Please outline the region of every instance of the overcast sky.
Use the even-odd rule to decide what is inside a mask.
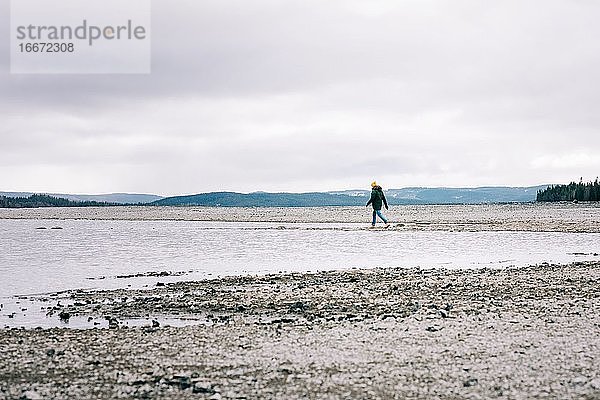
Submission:
[[[248,191],[302,191],[367,188],[374,178],[387,188],[411,186],[445,186],[530,185],[595,179],[600,173],[600,4],[595,0],[439,0],[297,0],[157,0],[152,2],[152,73],[148,75],[10,75],[9,44],[9,1],[0,2],[0,190],[84,193],[131,192],[171,195],[221,190]]]

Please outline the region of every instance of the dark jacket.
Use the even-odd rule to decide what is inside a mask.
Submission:
[[[380,186],[375,186],[372,190],[370,199],[369,200],[366,205],[372,204],[374,210],[381,210],[382,206],[382,202],[385,206],[387,210],[388,206],[387,201],[386,199],[382,189]]]

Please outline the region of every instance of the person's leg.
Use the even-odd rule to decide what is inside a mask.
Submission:
[[[372,216],[372,226],[375,226],[376,222],[376,217],[377,215],[375,210],[374,209]]]
[[[386,225],[388,222],[388,221],[383,215],[381,212],[381,210],[377,210],[376,212],[378,216],[382,219],[382,220]]]

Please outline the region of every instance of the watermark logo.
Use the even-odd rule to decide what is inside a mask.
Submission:
[[[150,26],[151,0],[11,0],[11,73],[150,73],[151,59]]]

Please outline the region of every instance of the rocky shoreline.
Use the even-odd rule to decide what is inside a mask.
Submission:
[[[39,299],[53,318],[86,318],[90,321],[109,321],[108,329],[0,329],[0,398],[12,399],[59,398],[316,398],[375,398],[497,398],[600,399],[600,290],[600,263],[584,262],[567,265],[543,265],[521,268],[466,270],[414,269],[383,269],[338,271],[307,274],[279,274],[160,284],[149,290],[70,291]],[[159,322],[161,316],[192,321],[194,326],[171,327]],[[126,320],[145,321],[140,327],[128,327]]]

